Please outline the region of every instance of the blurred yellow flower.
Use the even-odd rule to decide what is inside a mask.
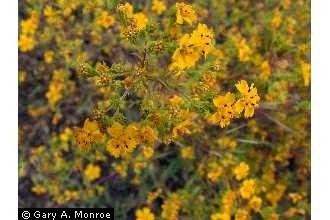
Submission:
[[[166,9],[166,6],[163,0],[153,0],[152,3],[152,11],[156,12],[159,15],[163,13]]]
[[[41,195],[46,193],[46,188],[43,186],[39,184],[38,184],[34,186],[33,186],[31,190],[33,192],[38,195]]]
[[[253,179],[247,179],[249,180],[245,180],[242,184],[242,185],[239,190],[240,190],[240,195],[245,199],[249,199],[255,192],[255,180]]]
[[[53,62],[54,54],[56,53],[52,52],[54,51],[48,50],[46,51],[45,51],[44,55],[44,59],[47,64],[49,64]]]
[[[32,17],[25,20],[22,20],[20,24],[21,29],[21,33],[24,35],[26,35],[31,34],[31,35],[35,34],[36,31],[38,27],[39,21],[38,17],[34,14],[30,16]]]
[[[188,4],[182,2],[180,3],[176,3],[176,10],[177,8],[176,17],[176,23],[181,24],[184,22],[188,23],[190,25],[197,20],[197,17],[195,12],[192,6]]]
[[[21,34],[19,38],[19,42],[18,43],[19,49],[23,52],[28,52],[32,50],[33,50],[36,45],[36,42],[33,36],[29,36],[24,34]]]
[[[236,193],[232,191],[228,191],[224,193],[222,200],[222,209],[227,212],[230,213],[231,210],[234,204],[236,197]]]
[[[137,13],[133,15],[134,24],[136,25],[136,29],[139,31],[144,29],[147,26],[148,20],[147,16],[141,12]]]
[[[244,38],[238,38],[234,37],[233,39],[238,50],[238,57],[241,62],[245,62],[250,61],[252,55],[252,51],[251,49]]]
[[[187,127],[191,126],[192,122],[190,120],[186,120],[182,122],[181,122],[173,128],[173,138],[178,138],[176,137],[182,136],[187,134],[191,134],[191,132],[189,128]]]
[[[89,181],[91,181],[95,180],[99,178],[101,174],[101,168],[97,165],[92,164],[88,164],[84,171],[84,174]]]
[[[154,214],[153,214],[149,208],[145,207],[141,209],[138,209],[136,212],[136,220],[154,220],[155,218]]]
[[[133,16],[133,6],[129,3],[124,3],[126,4],[122,4],[118,6],[118,10],[125,14],[126,17],[128,18],[132,18]]]
[[[177,193],[173,193],[169,195],[169,196],[164,202],[161,207],[162,209],[161,216],[163,219],[170,220],[177,220],[179,219],[178,215],[182,204],[182,198]]]
[[[207,178],[212,182],[214,182],[214,183],[219,181],[219,177],[223,174],[223,169],[219,164],[215,162],[211,162],[209,165],[209,169],[207,174]]]
[[[149,126],[145,126],[140,129],[138,133],[139,143],[145,143],[149,145],[151,145],[155,143],[157,141],[158,137],[157,133],[154,129]]]
[[[226,213],[215,213],[211,215],[211,220],[230,220],[231,218],[230,214]]]
[[[250,218],[249,212],[247,210],[243,209],[238,209],[235,214],[235,220],[249,220]]]
[[[266,60],[262,62],[260,66],[261,75],[260,73],[261,79],[266,80],[268,79],[271,74],[271,68],[268,61]]]
[[[194,159],[194,151],[193,147],[184,147],[182,148],[181,149],[181,157],[184,159]]]
[[[300,61],[300,65],[301,73],[303,77],[304,86],[309,86],[310,82],[310,78],[311,72],[310,74],[311,69],[310,64],[303,61]]]
[[[154,154],[154,150],[153,147],[150,147],[146,146],[144,147],[143,148],[143,154],[146,159],[150,159]]]
[[[262,203],[262,199],[260,197],[254,196],[250,199],[249,203],[249,207],[253,209],[255,211],[259,211],[261,207]]]
[[[234,172],[235,177],[237,180],[241,180],[247,176],[249,172],[249,168],[248,164],[244,163],[246,162],[242,162],[237,166],[235,167]]]
[[[98,17],[96,19],[96,23],[100,26],[104,28],[108,28],[112,26],[113,26],[114,22],[114,17],[110,15],[107,11],[102,11]]]

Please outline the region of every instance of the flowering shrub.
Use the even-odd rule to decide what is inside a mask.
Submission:
[[[201,0],[176,2],[163,0],[129,1],[83,0],[60,0],[52,1],[27,0],[20,2],[19,45],[19,207],[114,207],[116,219],[152,220],[157,219],[209,219],[213,220],[282,219],[308,219],[310,215],[310,28],[309,0],[271,0],[265,1]]]

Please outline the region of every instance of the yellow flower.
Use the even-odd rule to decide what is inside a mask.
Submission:
[[[230,213],[232,207],[233,207],[236,197],[236,196],[235,192],[231,191],[227,191],[224,195],[222,199],[222,209],[225,211]]]
[[[143,154],[146,159],[150,159],[154,154],[154,149],[152,147],[148,147],[146,145],[143,149]]]
[[[173,138],[178,138],[176,137],[182,136],[186,134],[191,134],[191,131],[187,128],[193,123],[189,120],[186,120],[180,123],[176,126],[173,129]]]
[[[179,42],[179,46],[175,51],[172,57],[172,63],[170,67],[171,71],[173,69],[185,70],[183,69],[189,68],[195,66],[195,64],[198,60],[200,56],[199,50],[198,46],[193,43],[195,42],[192,42],[191,38],[187,33],[180,38]]]
[[[23,34],[21,35],[20,35],[18,44],[19,48],[22,52],[27,52],[33,50],[36,45],[36,42],[33,36],[30,36]]]
[[[123,162],[122,162],[118,164],[114,164],[112,165],[115,171],[122,177],[126,177],[127,175],[127,170],[128,168],[127,163]]]
[[[185,147],[181,148],[181,157],[184,159],[193,159],[194,157],[194,151],[193,147]]]
[[[245,80],[241,80],[235,85],[238,91],[241,93],[242,97],[235,104],[235,110],[237,113],[241,113],[244,109],[244,117],[247,118],[252,117],[254,114],[254,110],[259,104],[260,98],[258,95],[257,90],[254,86],[254,84],[250,84],[250,88]]]
[[[46,97],[50,106],[53,107],[63,98],[63,91],[65,87],[65,72],[62,70],[55,70],[53,74],[53,76],[48,88],[48,90],[46,93]]]
[[[125,128],[119,123],[115,122],[111,127],[107,129],[108,132],[112,138],[108,141],[107,145],[107,149],[110,154],[116,158],[121,157],[119,156],[124,156],[132,152],[136,147],[138,143],[137,138],[137,129],[134,125],[130,125]]]
[[[92,181],[99,178],[101,173],[101,170],[99,166],[98,165],[88,164],[84,171],[84,174],[89,181]]]
[[[30,34],[34,34],[38,27],[39,21],[38,17],[36,15],[32,15],[31,17],[25,20],[22,20],[20,24],[21,29],[21,33],[25,35]]]
[[[33,192],[38,195],[41,195],[46,193],[46,188],[43,186],[39,184],[38,184],[34,186],[33,186],[31,190]]]
[[[45,51],[44,55],[44,59],[47,64],[49,64],[53,62],[53,58],[55,53],[52,51],[49,50]]]
[[[217,141],[220,146],[224,148],[227,148],[233,150],[237,147],[237,141],[227,136],[223,137]]]
[[[263,200],[259,197],[255,196],[253,196],[251,200],[250,198],[249,204],[250,208],[251,208],[255,211],[259,211],[261,207],[262,201]]]
[[[214,37],[214,32],[210,29],[204,24],[200,24],[200,22],[197,27],[198,28],[194,30],[191,37],[192,38],[192,42],[198,42],[196,43],[204,56],[205,56],[213,49],[214,49],[213,43]]]
[[[240,195],[241,193],[242,198],[247,199],[249,199],[255,192],[255,180],[251,179],[247,180],[245,180],[239,190],[240,190]]]
[[[286,188],[287,187],[283,184],[278,184],[274,187],[273,187],[272,191],[267,193],[266,196],[267,200],[273,205],[271,206],[274,206],[279,202],[282,197],[284,192],[285,192]]]
[[[133,16],[133,7],[130,3],[126,3],[123,5],[119,5],[118,10],[125,14],[126,17],[128,18],[132,18]]]
[[[226,213],[215,213],[211,215],[211,220],[229,220],[231,219],[230,214]]]
[[[162,205],[161,207],[162,209],[161,216],[163,219],[170,220],[176,220],[180,219],[178,217],[179,211],[181,207],[182,202],[182,198],[177,194],[176,193],[172,193],[165,201]]]
[[[149,126],[146,126],[141,128],[138,135],[139,137],[139,143],[145,143],[150,145],[154,144],[157,140],[158,139],[158,135],[156,131],[154,129]]]
[[[271,73],[271,68],[268,61],[266,60],[262,62],[260,66],[261,75],[261,79],[266,80],[268,79]]]
[[[250,219],[249,212],[247,210],[243,209],[238,209],[235,215],[235,220],[248,220]]]
[[[113,26],[114,22],[114,17],[110,15],[107,11],[102,11],[100,15],[97,17],[96,22],[98,25],[104,28],[108,28],[112,26]]]
[[[156,199],[161,195],[162,191],[161,187],[160,189],[159,187],[157,190],[152,192],[148,192],[147,200],[147,204],[151,205],[155,199]]]
[[[241,162],[238,166],[235,167],[234,172],[235,178],[238,180],[240,180],[244,178],[248,175],[249,171],[249,167],[245,162]]]
[[[64,142],[68,142],[70,138],[71,138],[73,133],[71,129],[67,127],[68,128],[65,128],[61,134],[59,136],[61,141]]]
[[[52,17],[55,16],[55,13],[52,7],[48,5],[44,8],[43,12],[44,16],[48,17]]]
[[[277,28],[279,27],[282,21],[282,17],[280,13],[279,15],[278,11],[272,19],[271,22],[272,27]]]
[[[293,201],[291,202],[296,203],[302,199],[302,196],[298,193],[289,193],[289,198]]]
[[[234,41],[236,46],[238,50],[238,57],[241,62],[246,62],[250,60],[252,55],[252,51],[251,49],[246,42],[246,40],[244,38],[240,39],[234,38]]]
[[[309,86],[310,82],[310,64],[303,61],[300,61],[300,67],[303,78],[304,84],[304,86]]]
[[[166,6],[164,2],[165,1],[159,0],[153,0],[152,3],[152,11],[156,12],[158,15],[162,14],[162,12],[166,10]]]
[[[153,214],[149,208],[146,207],[142,209],[138,209],[136,212],[136,220],[154,220],[155,218],[154,214]]]
[[[27,78],[27,74],[26,71],[19,71],[18,74],[18,79],[20,83],[21,83],[25,82]]]
[[[79,195],[77,191],[69,190],[65,190],[64,192],[64,196],[66,201],[74,200],[78,200],[79,199]]]
[[[223,96],[218,96],[213,99],[213,103],[216,107],[217,108],[217,112],[210,116],[208,119],[209,122],[215,124],[219,124],[222,128],[230,124],[232,117],[233,119],[236,115],[235,116],[234,106],[235,98],[233,94],[229,92],[228,92]]]
[[[173,97],[169,99],[171,105],[176,106],[180,105],[182,102],[182,98],[180,96],[174,95]]]
[[[219,178],[222,174],[223,173],[223,169],[220,165],[215,162],[213,162],[209,164],[209,169],[207,174],[207,178],[211,181],[215,183],[216,182],[218,182]]]
[[[84,124],[83,128],[75,128],[74,134],[75,136],[75,141],[78,146],[79,147],[83,150],[89,150],[92,145],[98,142],[102,139],[102,134],[99,129],[98,123],[95,121],[91,121],[88,119],[86,119],[84,123]]]
[[[181,24],[184,22],[188,23],[190,25],[197,20],[197,17],[195,12],[192,6],[184,3],[176,3],[176,10],[177,8],[176,17],[176,23]]]
[[[136,30],[139,31],[143,30],[146,26],[148,22],[148,19],[144,13],[140,12],[141,13],[137,13],[133,15],[133,19]]]

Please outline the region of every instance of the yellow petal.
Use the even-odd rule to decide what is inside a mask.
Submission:
[[[107,129],[108,133],[113,137],[120,137],[123,133],[123,127],[120,123],[116,122],[111,126],[111,127]]]
[[[245,108],[245,110],[244,114],[245,118],[248,118],[253,116],[254,114],[254,107],[249,106]]]
[[[249,91],[249,87],[246,81],[244,80],[239,81],[236,85],[235,85],[237,89],[242,95],[246,95]]]

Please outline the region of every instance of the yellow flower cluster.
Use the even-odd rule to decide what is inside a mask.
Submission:
[[[177,220],[179,219],[178,215],[182,204],[182,200],[181,196],[176,193],[172,193],[165,201],[162,205],[161,207],[162,207],[161,217],[166,220]]]
[[[253,5],[244,0],[204,0],[182,1],[158,0],[141,1],[75,0],[45,0],[42,5],[38,0],[19,1],[19,100],[23,102],[19,106],[19,205],[32,203],[41,206],[102,206],[106,203],[115,205],[122,204],[116,214],[119,219],[134,218],[138,220],[171,219],[247,220],[256,219],[305,219],[310,217],[309,185],[310,121],[306,114],[310,114],[310,81],[309,6],[292,0],[279,0],[277,5],[259,1]]]
[[[178,24],[182,24],[185,22],[189,24],[190,25],[197,20],[197,18],[196,13],[191,5],[180,2],[182,3],[176,3],[176,10],[177,8],[176,15],[176,23]]]
[[[256,184],[254,179],[247,179],[249,180],[245,180],[242,184],[241,188],[240,189],[240,194],[244,199],[248,199],[252,196],[253,196],[255,192]]]
[[[84,171],[84,174],[89,181],[91,181],[95,180],[100,177],[101,173],[101,170],[99,166],[97,165],[92,164],[88,164]]]
[[[22,52],[28,52],[32,50],[33,50],[37,43],[35,38],[36,38],[35,34],[39,24],[39,19],[36,12],[32,12],[31,16],[27,19],[26,20],[22,20],[20,24],[20,32],[18,44],[19,48]]]
[[[138,209],[136,212],[136,220],[154,220],[155,218],[154,214],[153,214],[149,208],[145,207],[141,209]]]
[[[214,47],[213,43],[214,37],[214,32],[210,29],[204,24],[199,23],[196,29],[190,34],[185,34],[180,38],[179,43],[179,47],[175,51],[172,57],[172,62],[169,69],[176,70],[174,69],[183,70],[195,66],[196,62],[200,59],[201,56],[206,56]]]
[[[152,3],[152,10],[158,14],[159,15],[163,13],[166,9],[166,6],[163,0],[153,0]]]
[[[237,167],[235,167],[234,171],[235,177],[237,180],[241,180],[247,176],[249,172],[249,167],[245,162],[241,162]]]
[[[247,118],[254,116],[254,109],[258,106],[260,99],[258,95],[257,90],[252,83],[250,88],[245,80],[242,80],[235,85],[241,96],[242,97],[236,100],[234,94],[229,92],[222,96],[220,95],[213,99],[214,104],[218,111],[212,115],[208,119],[210,123],[219,124],[222,128],[229,125],[232,119],[240,117],[240,113],[244,111],[244,117]]]
[[[112,16],[106,11],[102,11],[99,16],[98,16],[96,20],[96,24],[104,28],[108,28],[112,26],[113,26],[114,22],[115,21],[113,16]]]
[[[99,126],[97,122],[95,121],[91,121],[88,119],[86,119],[82,128],[75,128],[74,134],[76,143],[79,148],[85,151],[89,150],[95,143],[99,142],[102,138],[102,134],[99,128]]]
[[[111,138],[108,142],[107,145],[107,149],[110,154],[117,158],[121,156],[124,156],[132,152],[136,147],[139,142],[138,141],[137,136],[138,138],[138,133],[137,129],[134,125],[130,125],[125,128],[120,123],[116,122],[107,130]]]
[[[150,146],[157,140],[157,135],[155,131],[149,126],[143,127],[139,130],[135,125],[129,125],[125,127],[116,121],[111,127],[107,129],[108,133],[111,137],[107,144],[107,149],[110,154],[116,158],[126,156],[134,150],[139,144],[144,143]],[[147,158],[151,157],[153,153],[153,149],[147,146],[144,151]]]
[[[64,70],[60,69],[59,70],[55,70],[53,74],[52,79],[49,85],[48,90],[45,95],[51,108],[54,108],[59,101],[63,98],[65,92],[71,91],[73,89],[73,85],[70,80],[66,79],[68,78],[67,74]]]
[[[241,62],[246,62],[251,60],[252,54],[252,50],[248,44],[247,43],[245,39],[240,37],[234,37],[233,39],[236,46],[238,50],[238,57]]]
[[[123,4],[118,6],[118,10],[123,13],[123,14],[127,20],[127,26],[123,28],[122,32],[124,36],[131,36],[144,29],[146,26],[148,22],[148,18],[147,17],[144,13],[140,12],[136,13],[133,13],[133,7],[131,4],[127,3]]]

